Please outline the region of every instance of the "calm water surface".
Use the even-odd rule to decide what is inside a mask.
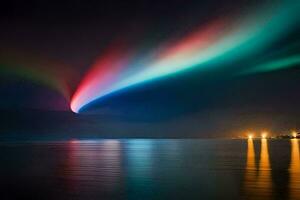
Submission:
[[[299,143],[298,139],[286,140],[186,140],[130,139],[126,140],[111,140],[27,143],[0,143],[0,199],[86,199],[131,199],[135,200],[176,199],[287,199],[300,199],[300,170]]]

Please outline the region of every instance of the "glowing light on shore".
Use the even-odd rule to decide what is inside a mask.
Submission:
[[[261,139],[266,139],[268,135],[268,132],[262,132],[261,137],[263,138]]]
[[[297,132],[296,131],[292,131],[292,135],[294,139],[295,138],[297,137]]]
[[[253,139],[253,134],[251,133],[249,134],[248,135],[248,139]]]

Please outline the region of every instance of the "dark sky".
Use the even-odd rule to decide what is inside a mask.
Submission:
[[[135,86],[125,91],[116,92],[93,103],[88,111],[78,115],[71,112],[69,108],[69,100],[43,83],[50,75],[61,81],[66,81],[68,86],[68,97],[72,96],[82,78],[95,60],[108,47],[115,42],[125,44],[143,53],[155,49],[158,45],[172,38],[180,37],[215,18],[222,19],[234,14],[242,16],[267,2],[259,1],[226,1],[142,0],[123,1],[119,0],[95,1],[72,0],[68,1],[39,0],[20,1],[14,0],[4,2],[0,7],[0,37],[1,67],[8,63],[10,69],[0,70],[0,105],[1,113],[0,133],[3,139],[45,138],[124,137],[202,137],[237,136],[248,130],[260,131],[264,129],[279,133],[300,127],[300,96],[299,89],[300,81],[299,64],[280,70],[238,77],[227,76],[229,68],[246,67],[254,58],[247,58],[225,64],[222,70],[210,70],[204,73],[198,69],[170,76],[160,80]],[[283,36],[258,55],[260,59],[273,55],[274,49],[283,51],[282,55],[300,55],[299,40],[299,27],[295,26],[293,30]],[[36,68],[43,73],[37,74],[30,70]],[[274,1],[271,5],[281,3]]]

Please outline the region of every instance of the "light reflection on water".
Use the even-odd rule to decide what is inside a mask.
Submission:
[[[256,180],[256,172],[257,172],[256,168],[255,157],[255,153],[253,139],[248,139],[247,143],[247,158],[245,174],[245,180],[244,178],[245,185],[244,183],[245,196],[250,196],[254,194],[255,194]]]
[[[299,152],[299,148],[298,139],[291,139],[291,159],[289,171],[290,171],[290,184],[290,199],[300,199],[300,163]]]
[[[300,199],[300,168],[299,143],[298,139],[286,140],[269,140],[265,139],[257,140],[250,139],[246,140],[171,140],[130,139],[126,140],[110,140],[80,141],[74,140],[65,142],[14,144],[0,144],[0,175],[2,179],[0,186],[3,199],[12,199],[28,197],[36,199],[142,199],[265,199],[280,199],[289,197],[289,199]],[[279,195],[284,192],[288,194]]]
[[[114,191],[115,188],[117,188],[121,181],[121,161],[120,142],[117,140],[106,140],[98,142],[88,141],[81,142],[79,141],[71,141],[67,144],[68,150],[68,154],[66,162],[66,167],[67,167],[64,171],[63,178],[68,181],[69,190],[73,195],[82,190],[86,192],[96,192],[100,190],[105,191]]]
[[[127,148],[126,149],[126,157],[128,158],[128,162],[129,178],[131,178],[134,183],[135,184],[139,184],[141,187],[143,184],[147,184],[147,181],[151,175],[153,164],[152,152],[154,147],[153,145],[153,141],[149,140],[132,140],[125,143]]]
[[[255,151],[254,146],[253,139],[248,139],[247,150],[247,161],[245,169],[245,175],[244,184],[245,194],[245,198],[250,199],[272,199],[272,181],[270,161],[269,159],[268,140],[266,139],[261,139],[260,142],[261,146],[260,151],[260,155],[258,169],[256,167]]]
[[[258,192],[260,199],[271,199],[272,195],[272,184],[271,169],[269,157],[268,143],[267,139],[261,139],[261,150],[259,167],[258,171],[257,186],[259,191]]]
[[[152,157],[152,152],[154,147],[153,142],[154,141],[148,140],[131,140],[125,143],[127,148],[126,151],[126,155],[128,159],[128,166],[131,171],[128,173],[133,177],[139,179],[143,179],[147,178],[152,175],[151,174],[151,170],[153,162]]]
[[[245,169],[244,188],[244,198],[249,199],[279,199],[274,195],[274,191],[272,177],[272,170],[270,162],[268,144],[268,140],[262,138],[260,142],[261,144],[259,162],[259,167],[257,168],[255,156],[255,150],[254,146],[253,139],[248,139],[247,146],[247,160]],[[298,139],[291,139],[290,142],[291,145],[289,170],[289,199],[300,199],[300,163],[299,144]]]

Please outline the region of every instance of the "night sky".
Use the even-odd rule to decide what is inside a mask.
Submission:
[[[0,139],[37,139],[146,137],[226,137],[239,136],[250,130],[255,131],[268,130],[277,134],[300,128],[300,25],[300,2],[295,0],[279,1],[214,1],[155,0],[125,1],[118,0],[96,1],[70,0],[66,1],[35,0],[23,1],[12,0],[3,3],[0,8],[0,120]]]

